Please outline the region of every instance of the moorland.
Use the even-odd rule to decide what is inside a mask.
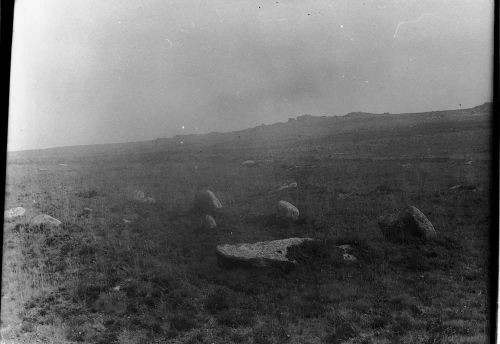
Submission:
[[[2,281],[2,339],[4,343],[382,343],[486,343],[490,334],[490,225],[491,103],[473,108],[412,114],[384,114],[354,113],[343,116],[302,116],[279,123],[234,132],[179,136],[145,142],[72,147],[7,153],[5,209],[21,206],[27,209],[25,216],[4,222]],[[218,265],[214,249],[220,244],[263,241],[291,237],[312,237],[322,243],[296,255],[297,265],[290,272],[270,269],[227,269]],[[378,216],[396,212],[411,204],[428,216],[438,233],[436,240],[398,243],[386,241],[377,225]],[[200,220],[191,210],[196,192],[205,187],[215,192],[224,207],[215,217],[217,227],[209,230],[200,225]],[[280,222],[275,213],[278,200],[286,200],[301,210],[298,221]],[[358,261],[347,265],[329,249],[342,244],[350,244]],[[30,226],[29,219],[38,214],[48,214],[63,222],[59,227]],[[156,202],[138,202],[133,196],[138,189]],[[296,181],[298,187],[279,190],[282,185]],[[241,166],[249,158],[257,163],[252,166]]]

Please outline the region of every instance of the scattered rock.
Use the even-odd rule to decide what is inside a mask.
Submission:
[[[135,213],[129,212],[127,212],[123,214],[123,222],[126,224],[131,223],[139,219],[139,215]]]
[[[293,183],[283,185],[280,187],[279,187],[278,191],[281,191],[286,189],[297,188],[298,186],[299,185],[295,182],[291,182]]]
[[[199,192],[195,197],[194,203],[194,207],[198,210],[206,214],[212,215],[222,208],[222,204],[212,191],[206,189]]]
[[[145,193],[143,191],[139,190],[134,190],[132,194],[132,198],[137,201],[143,201],[145,197]]]
[[[133,200],[143,203],[155,203],[155,199],[152,197],[146,197],[144,192],[140,190],[135,190],[132,195]]]
[[[350,254],[346,253],[343,254],[343,259],[350,262],[353,262],[357,261],[357,258],[354,256]]]
[[[295,206],[290,203],[286,201],[280,200],[278,204],[278,216],[283,218],[290,219],[296,221],[299,217],[299,211]]]
[[[471,160],[464,163],[466,165],[472,165],[473,161]]]
[[[85,214],[89,214],[92,213],[93,210],[91,208],[87,208],[87,207],[83,209],[83,213]]]
[[[247,160],[243,162],[242,162],[241,166],[242,164],[242,166],[251,167],[256,165],[256,162],[253,160]]]
[[[26,210],[25,208],[21,207],[15,207],[4,212],[4,219],[12,219],[23,216],[25,214]]]
[[[348,244],[344,244],[342,245],[336,246],[343,251],[343,256],[342,254],[343,259],[350,262],[354,262],[358,260],[357,259],[354,255],[351,254],[353,250],[352,246]]]
[[[45,214],[41,214],[32,218],[30,222],[30,226],[34,227],[35,226],[44,226],[57,227],[61,225],[61,221],[49,215]]]
[[[113,291],[120,291],[121,287],[118,285],[119,286],[115,286],[113,289]]]
[[[313,168],[317,166],[315,165],[295,165],[291,167],[288,168],[291,169],[302,169]]]
[[[478,188],[474,185],[457,185],[450,187],[450,190],[461,190],[476,191],[477,189]]]
[[[348,244],[344,244],[342,245],[336,246],[345,252],[346,253],[352,252],[352,246]]]
[[[338,193],[337,196],[338,199],[341,200],[349,198],[352,194],[353,193]]]
[[[417,237],[428,239],[435,237],[437,233],[432,224],[419,209],[413,206],[408,206],[400,212],[398,216],[392,215],[381,216],[378,220],[378,224],[385,238],[390,241],[406,241],[412,238]]]
[[[300,245],[306,241],[313,240],[309,238],[290,238],[278,240],[250,243],[244,243],[231,245],[229,244],[217,246],[216,251],[217,257],[220,264],[226,267],[255,267],[259,268],[274,267],[290,267],[295,265],[296,261],[290,261],[287,257],[287,251],[289,247]]]
[[[205,215],[203,218],[202,222],[202,226],[207,229],[212,229],[216,228],[217,225],[215,219],[210,215]]]

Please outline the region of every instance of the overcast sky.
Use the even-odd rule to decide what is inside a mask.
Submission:
[[[373,1],[343,0],[210,0],[206,1],[174,0],[17,0],[15,9],[8,150],[33,149],[60,146],[145,140],[182,134],[242,129],[264,123],[268,124],[306,113],[316,115],[341,115],[352,111],[381,112],[413,112],[475,106],[491,100],[493,0],[387,0]]]

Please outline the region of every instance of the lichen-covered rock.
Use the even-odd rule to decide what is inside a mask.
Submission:
[[[385,238],[390,241],[407,241],[413,238],[418,238],[431,239],[435,237],[437,233],[433,225],[420,210],[413,206],[408,206],[401,211],[398,216],[392,215],[388,215],[379,217],[378,224]]]
[[[32,218],[29,224],[31,228],[32,227],[41,226],[54,227],[58,227],[61,225],[61,221],[49,215],[45,214],[41,214]]]
[[[222,204],[212,191],[208,190],[201,190],[195,197],[194,204],[194,208],[208,215],[212,215],[222,208]]]
[[[288,259],[287,254],[288,248],[299,245],[307,241],[314,240],[309,238],[289,238],[280,240],[266,241],[253,243],[229,244],[217,246],[216,251],[219,263],[226,267],[254,267],[258,268],[275,267],[287,268],[295,266],[296,262]]]
[[[295,206],[290,203],[286,201],[280,200],[278,204],[278,216],[282,218],[293,220],[297,220],[299,217],[299,211]]]
[[[22,207],[16,207],[5,211],[4,214],[4,219],[7,220],[15,219],[15,218],[23,216],[26,212],[26,209]]]

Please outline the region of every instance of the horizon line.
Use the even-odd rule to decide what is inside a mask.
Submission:
[[[55,146],[39,148],[30,148],[14,150],[9,150],[7,145],[6,153],[17,153],[35,151],[55,149],[73,148],[77,147],[92,146],[115,145],[120,144],[127,144],[151,142],[151,141],[173,139],[180,136],[197,135],[199,136],[213,134],[224,134],[243,131],[263,126],[272,125],[282,123],[288,123],[286,122],[275,122],[271,124],[260,124],[253,127],[248,127],[243,129],[220,132],[214,131],[202,133],[178,134],[168,137],[160,137],[135,141],[125,141],[101,143],[74,144],[70,145]],[[301,116],[322,117],[343,117],[355,113],[361,113],[373,115],[409,115],[429,113],[437,112],[456,111],[472,109],[487,104],[493,104],[493,101],[484,101],[482,104],[467,108],[460,108],[441,110],[437,110],[403,113],[393,113],[387,112],[379,113],[375,113],[360,111],[354,111],[341,115],[318,114],[314,115],[306,113],[292,117],[288,117],[296,119]]]

